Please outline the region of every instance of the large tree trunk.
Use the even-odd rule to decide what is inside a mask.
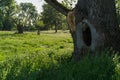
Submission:
[[[89,50],[93,51],[101,49],[108,48],[116,51],[120,51],[120,37],[119,35],[120,33],[118,25],[116,16],[115,1],[113,0],[78,0],[78,2],[75,8],[75,14],[76,30],[76,38],[74,42],[78,42],[76,43],[78,44],[74,43],[76,47],[74,55],[75,59],[77,56],[77,60],[86,53],[85,52]],[[85,34],[82,30],[82,28],[84,28],[83,24],[86,24],[90,30],[89,34],[87,30],[86,30]],[[83,38],[85,37],[83,36],[87,37],[88,38]],[[89,40],[87,41],[86,39],[87,39]],[[90,41],[91,41],[90,44],[89,41]],[[88,35],[83,35],[86,34]],[[88,46],[88,42],[89,44]]]
[[[72,38],[73,38],[74,48],[73,57],[76,61],[77,60],[81,59],[82,56],[86,55],[87,52],[90,51],[92,55],[97,49],[100,53],[100,51],[106,48],[108,48],[112,51],[119,51],[120,53],[120,38],[119,33],[120,35],[120,30],[118,24],[116,14],[115,1],[113,0],[78,0],[77,4],[73,10],[75,14],[74,13],[75,19],[75,26],[76,30],[74,31],[70,30]],[[51,5],[56,8],[56,9],[62,13],[67,16],[67,13],[70,11],[67,9],[63,9],[66,7],[64,7],[58,3],[57,2],[56,0],[44,0],[46,1]]]

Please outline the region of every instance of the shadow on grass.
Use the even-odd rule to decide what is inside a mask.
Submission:
[[[88,56],[83,59],[77,63],[72,60],[71,59],[70,57],[66,58],[63,57],[63,58],[56,60],[58,61],[57,64],[52,63],[54,62],[49,62],[45,64],[38,61],[38,65],[35,65],[30,61],[29,60],[21,63],[21,60],[19,59],[13,60],[15,61],[11,63],[12,65],[7,64],[6,68],[3,69],[8,70],[5,77],[5,80],[119,80],[120,78],[119,76],[114,76],[116,75],[115,70],[115,66],[112,59],[114,58],[111,56],[105,55],[101,55],[103,56],[98,56],[92,57]],[[4,80],[2,77],[1,80]]]
[[[41,31],[41,33],[48,34],[56,34],[65,33],[63,34],[67,33],[68,35],[69,31],[67,30],[58,30],[58,32],[56,32],[52,30],[53,31]]]
[[[16,34],[0,34],[0,36],[6,37],[10,36],[14,36]]]
[[[66,61],[62,61],[64,62],[58,65],[60,66],[55,67],[51,67],[47,69],[43,68],[42,69],[39,73],[38,78],[37,76],[37,80],[112,80],[112,78],[114,74],[114,70],[115,66],[113,64],[112,58],[110,57],[97,57],[95,58],[87,57],[85,58],[79,62],[77,63],[73,62],[75,61],[70,61],[68,58]]]
[[[19,35],[20,37],[20,35],[24,35],[26,33],[20,34],[14,32],[12,33],[6,32],[8,33],[1,33],[0,36],[3,37],[15,37]]]

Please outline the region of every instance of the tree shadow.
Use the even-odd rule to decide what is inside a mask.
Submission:
[[[10,67],[10,68],[7,73],[5,80],[111,80],[114,74],[115,74],[114,71],[115,66],[113,64],[112,57],[107,55],[108,56],[104,56],[86,57],[82,60],[78,62],[74,62],[70,57],[65,58],[65,56],[58,59],[56,60],[59,62],[55,63],[51,62],[46,64],[42,63],[43,64],[41,67],[41,64],[37,65],[39,66],[38,68],[40,69],[32,69],[32,66],[34,66],[34,63],[30,64],[28,60],[27,63],[23,64],[22,65],[21,60],[15,60]],[[38,62],[40,63],[42,62]],[[52,60],[52,57],[51,58]]]
[[[9,34],[5,33],[7,34],[0,34],[0,36],[9,37],[10,36],[14,36],[16,34]]]
[[[71,60],[71,58],[62,59],[58,65],[56,66],[50,65],[52,66],[48,68],[44,68],[44,66],[41,71],[39,71],[37,78],[37,80],[110,80],[112,79],[114,74],[115,74],[114,71],[115,66],[113,64],[112,58],[110,57],[104,57],[106,56],[102,57],[102,55],[99,59],[99,57],[94,58],[94,57],[89,56],[78,62],[73,62],[75,61]]]

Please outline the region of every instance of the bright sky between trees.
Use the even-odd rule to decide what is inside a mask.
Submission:
[[[46,2],[43,0],[15,0],[19,5],[22,1],[23,3],[28,2],[33,3],[33,5],[35,5],[37,10],[39,11],[37,12],[42,12],[42,5]],[[58,0],[60,2],[64,0]]]
[[[23,3],[28,2],[33,3],[33,5],[35,5],[38,11],[38,12],[42,12],[42,5],[45,3],[44,0],[15,0],[19,5],[22,1]]]

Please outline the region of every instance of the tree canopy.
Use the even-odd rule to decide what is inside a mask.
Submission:
[[[44,4],[43,7],[43,12],[41,14],[42,17],[41,18],[45,24],[47,30],[48,29],[52,28],[50,29],[54,28],[59,27],[60,30],[61,27],[59,26],[62,26],[62,23],[66,23],[64,21],[64,16],[52,7],[48,4]]]

